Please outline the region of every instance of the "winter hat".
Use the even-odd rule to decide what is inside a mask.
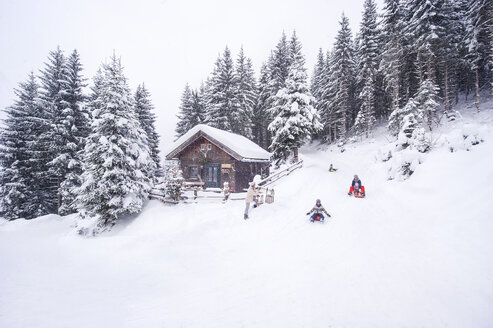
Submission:
[[[319,203],[321,204],[321,200],[319,199],[318,199],[316,200],[316,204],[320,204]]]
[[[358,175],[354,175],[354,178],[357,179],[358,179]]]

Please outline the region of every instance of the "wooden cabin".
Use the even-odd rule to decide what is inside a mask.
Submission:
[[[194,127],[175,142],[166,156],[167,160],[179,160],[183,175],[187,184],[200,185],[206,188],[222,188],[226,181],[234,192],[240,192],[246,188],[255,175],[268,176],[271,154],[250,140],[245,137],[201,124]]]

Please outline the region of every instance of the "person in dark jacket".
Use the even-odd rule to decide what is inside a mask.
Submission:
[[[313,222],[318,215],[321,222],[322,221],[324,220],[324,217],[322,213],[325,213],[328,217],[332,217],[331,216],[325,209],[321,204],[321,203],[320,199],[317,199],[316,202],[315,206],[307,213],[307,215],[313,214],[310,219],[311,222]]]
[[[362,186],[361,181],[358,176],[359,175],[354,175],[354,177],[352,181],[352,187],[356,186],[355,185],[355,184],[359,184],[357,185]]]
[[[334,172],[338,170],[332,166],[334,165],[330,164],[329,171],[330,172]]]

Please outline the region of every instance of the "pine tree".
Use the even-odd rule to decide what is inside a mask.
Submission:
[[[442,39],[446,33],[444,23],[447,19],[443,15],[442,5],[444,1],[412,0],[406,1],[408,15],[411,17],[404,30],[413,41],[411,46],[415,49],[417,56],[417,64],[419,76],[419,82],[422,83],[425,79],[429,79],[437,84],[437,61],[440,57],[440,53],[442,44]]]
[[[322,140],[331,142],[334,135],[332,131],[335,131],[335,122],[333,109],[330,105],[331,100],[335,97],[336,85],[331,81],[332,69],[332,65],[334,62],[333,52],[328,51],[325,57],[325,60],[323,64],[323,68],[320,73],[319,82],[320,88],[318,91],[318,98],[316,101],[317,110],[320,116],[323,127],[322,131],[320,131],[319,136]]]
[[[292,152],[296,161],[298,160],[298,149],[311,134],[318,132],[322,127],[319,121],[318,115],[313,105],[315,101],[309,90],[306,71],[304,67],[304,58],[301,52],[301,45],[293,46],[292,59],[292,63],[289,69],[288,78],[286,82],[286,86],[279,91],[276,96],[274,106],[270,111],[275,115],[274,119],[268,127],[273,136],[273,140],[270,147],[273,152],[273,156],[279,163],[287,159]],[[293,44],[298,41],[293,41],[292,46]]]
[[[47,170],[46,162],[40,160],[40,154],[44,154],[46,150],[40,137],[47,131],[49,124],[41,106],[38,91],[38,85],[32,72],[26,82],[20,84],[16,91],[17,99],[14,105],[5,110],[6,118],[0,136],[0,179],[1,183],[0,194],[0,216],[10,220],[22,218],[30,219],[50,213],[48,201],[49,197],[43,187],[44,182],[42,173]]]
[[[328,124],[332,126],[330,140],[336,140],[346,137],[348,128],[352,123],[352,116],[355,111],[356,101],[354,93],[354,87],[355,83],[354,78],[354,51],[349,22],[346,16],[343,15],[340,23],[341,27],[336,38],[336,41],[330,63],[330,82],[325,93],[329,95],[328,108],[330,108],[329,118],[331,122]]]
[[[433,127],[433,123],[437,121],[437,114],[440,106],[439,99],[439,89],[430,79],[426,79],[420,86],[419,90],[414,99],[418,107],[422,111],[423,115],[424,125],[426,125],[429,131],[431,131]]]
[[[205,95],[205,86],[202,84],[199,90],[192,91],[191,100],[191,107],[190,126],[193,127],[199,124],[204,123],[206,118]]]
[[[50,213],[57,213],[61,203],[60,185],[65,178],[67,171],[68,164],[73,158],[72,154],[76,151],[76,146],[71,131],[74,121],[74,116],[68,100],[69,79],[66,59],[61,49],[58,47],[56,51],[51,51],[44,69],[41,73],[40,79],[41,83],[40,97],[42,100],[44,110],[48,113],[51,123],[51,128],[47,132],[46,140],[50,143],[48,152],[45,159],[49,164],[48,179],[45,187],[51,194],[51,198]]]
[[[86,97],[83,92],[83,88],[86,87],[85,80],[81,74],[82,70],[82,66],[78,52],[75,50],[67,60],[67,87],[65,91],[66,99],[72,114],[73,123],[70,130],[71,135],[70,137],[73,142],[73,147],[69,153],[70,159],[67,163],[65,178],[60,185],[59,191],[61,199],[60,207],[58,211],[62,216],[76,211],[75,202],[76,190],[81,184],[83,153],[86,139],[89,134],[90,128],[89,121],[90,115],[85,105]]]
[[[379,34],[376,19],[377,19],[376,6],[373,0],[365,0],[363,16],[360,29],[360,43],[359,52],[360,56],[358,84],[362,86],[359,96],[361,103],[360,110],[355,121],[356,129],[359,133],[364,133],[367,139],[371,132],[376,121],[375,116],[376,109],[377,79],[378,56]]]
[[[403,70],[405,65],[404,56],[404,42],[402,34],[404,13],[399,0],[385,0],[383,19],[382,21],[383,29],[382,36],[384,40],[383,45],[382,59],[380,62],[380,69],[384,76],[384,87],[386,92],[390,98],[390,112],[393,112],[401,106],[402,90],[401,86],[403,79]]]
[[[151,177],[157,177],[162,176],[160,159],[159,154],[159,135],[156,131],[155,124],[155,120],[154,107],[150,98],[150,92],[146,88],[144,84],[138,86],[134,97],[135,99],[135,110],[141,126],[146,133],[151,157],[154,163],[155,171],[151,173]]]
[[[281,38],[278,42],[274,50],[272,51],[267,64],[270,75],[268,81],[268,86],[264,93],[268,96],[266,102],[266,110],[269,112],[269,109],[273,107],[276,100],[276,96],[279,91],[280,90],[285,87],[289,72],[289,67],[291,63],[290,45],[284,32],[283,31]],[[271,122],[273,118],[272,113],[269,113],[269,123]],[[271,142],[271,138],[270,131],[268,137],[269,145]]]
[[[290,48],[289,43],[284,32],[283,32],[282,36],[272,53],[269,59],[268,64],[268,69],[270,73],[269,86],[269,98],[267,102],[267,108],[271,108],[275,100],[276,95],[279,90],[285,87],[289,72],[289,68],[291,64],[292,56],[290,52]]]
[[[84,99],[82,92],[84,85],[83,79],[80,75],[82,68],[77,52],[73,53],[68,61],[59,47],[56,51],[50,52],[49,60],[41,74],[41,97],[45,111],[50,115],[51,127],[47,133],[46,139],[49,144],[49,151],[46,157],[49,167],[48,173],[49,177],[45,187],[50,191],[52,200],[51,211],[61,214],[70,213],[73,208],[71,204],[73,199],[69,190],[75,181],[72,177],[62,189],[62,184],[70,173],[77,175],[81,171],[77,164],[79,160],[77,154],[84,145],[84,139],[87,134],[87,114],[82,103]],[[64,195],[68,198],[63,200]]]
[[[474,73],[475,94],[477,111],[480,111],[480,91],[485,85],[488,89],[493,90],[493,73],[491,67],[493,67],[493,5],[491,1],[487,0],[471,0],[469,3],[469,11],[467,16],[465,44],[468,50],[468,59],[470,68]]]
[[[322,100],[322,96],[324,84],[323,80],[326,63],[324,55],[322,49],[320,48],[318,53],[317,60],[312,76],[310,89],[312,94],[316,100],[317,104],[318,109],[318,103]]]
[[[455,111],[452,110],[453,104],[453,94],[457,95],[460,75],[459,71],[461,58],[464,56],[460,53],[465,53],[461,45],[465,30],[463,22],[463,18],[464,14],[462,6],[458,5],[455,0],[444,0],[442,7],[444,21],[442,24],[446,32],[443,38],[440,54],[439,65],[442,72],[442,78],[439,82],[443,97],[444,103],[444,113],[449,121],[455,121]]]
[[[412,97],[403,107],[398,108],[391,113],[387,126],[392,136],[398,136],[403,129],[405,118],[408,117],[407,121],[409,121],[412,114],[412,120],[418,121],[422,121],[423,115],[422,111],[418,107],[418,105]],[[409,137],[412,135],[412,131],[406,130],[404,132],[407,137]],[[409,130],[409,125],[405,128]]]
[[[134,107],[134,101],[126,81],[120,61],[113,55],[109,64],[103,65],[102,79],[98,83],[97,95],[91,102],[91,107],[94,108],[90,134],[86,142],[84,163],[83,184],[78,190],[77,204],[81,217],[95,223],[95,226],[90,227],[91,231],[80,231],[97,233],[112,226],[120,216],[141,211],[143,204],[150,189],[150,175],[155,169],[154,162],[151,158],[145,131],[141,128]]]
[[[241,128],[241,124],[238,115],[239,111],[238,90],[237,83],[230,51],[227,46],[222,57],[220,56],[216,62],[215,68],[210,83],[210,96],[208,100],[208,124],[213,127],[237,133]]]
[[[270,74],[268,64],[264,63],[261,68],[259,81],[258,86],[258,96],[254,110],[252,121],[253,125],[252,130],[253,137],[255,142],[263,148],[267,149],[269,145],[270,136],[267,127],[271,120],[269,114],[267,110],[268,102],[270,97],[269,90],[269,80]]]
[[[253,139],[252,130],[252,119],[257,96],[257,90],[253,67],[251,60],[244,55],[243,47],[242,47],[238,56],[235,69],[238,92],[237,94],[239,106],[239,110],[237,114],[238,127],[236,132],[250,139]]]
[[[190,121],[192,114],[192,93],[190,88],[188,84],[186,85],[181,98],[181,103],[179,108],[180,112],[177,117],[178,117],[178,122],[175,130],[176,134],[176,140],[190,130],[193,127]]]

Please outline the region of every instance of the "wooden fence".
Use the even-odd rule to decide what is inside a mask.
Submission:
[[[164,191],[160,189],[153,189],[149,194],[149,198],[159,200],[167,204],[176,204],[180,202],[185,203],[196,203],[209,200],[214,201],[222,201],[223,203],[229,200],[235,201],[236,200],[245,200],[245,196],[244,193],[225,193],[220,189],[209,190],[196,187],[189,187],[184,189],[183,197],[180,201],[174,200],[166,196]],[[273,188],[265,188],[273,183],[286,176],[295,170],[301,168],[303,165],[303,159],[286,168],[275,173],[260,181],[258,185],[267,190]]]

